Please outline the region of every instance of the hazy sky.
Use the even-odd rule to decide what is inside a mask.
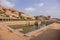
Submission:
[[[60,19],[60,0],[0,0],[0,5],[2,5],[6,7],[10,7],[15,8],[28,14],[33,15],[31,16],[38,15],[44,15],[49,16],[47,15],[54,17],[59,17]]]

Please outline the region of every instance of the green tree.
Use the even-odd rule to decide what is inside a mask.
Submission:
[[[19,12],[19,18],[21,18],[21,12]]]
[[[24,20],[24,17],[22,16],[22,12],[19,12],[19,18],[21,18],[21,20]]]

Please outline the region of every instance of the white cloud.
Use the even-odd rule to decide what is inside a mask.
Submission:
[[[35,11],[35,8],[25,8],[24,10],[28,11],[32,11],[30,12]]]
[[[44,11],[39,11],[42,12]]]
[[[8,7],[14,7],[14,4],[13,4],[7,0],[0,0],[0,5]]]
[[[37,4],[36,5],[36,6],[41,7],[45,6],[44,5],[44,3],[39,3]]]

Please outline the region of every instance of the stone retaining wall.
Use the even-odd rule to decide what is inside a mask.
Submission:
[[[0,22],[0,24],[9,25],[32,25],[36,22],[34,21],[3,21],[5,22]],[[37,22],[40,24],[41,24],[41,21]]]

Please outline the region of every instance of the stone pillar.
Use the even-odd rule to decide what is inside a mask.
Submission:
[[[2,20],[3,22],[3,17]]]

